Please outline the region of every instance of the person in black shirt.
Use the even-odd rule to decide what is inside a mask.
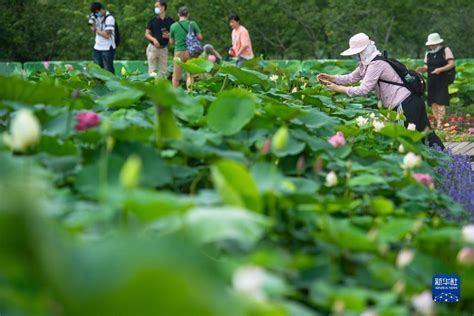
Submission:
[[[426,44],[428,48],[424,61],[426,66],[417,67],[416,71],[420,73],[428,72],[428,101],[432,108],[433,115],[436,121],[438,129],[442,128],[443,122],[446,114],[446,110],[445,106],[449,106],[450,101],[449,86],[454,79],[455,74],[453,68],[455,67],[454,56],[450,48],[442,45],[444,41],[438,33],[433,33],[428,36]]]
[[[145,37],[149,42],[149,44],[146,51],[148,63],[148,71],[150,75],[156,75],[157,67],[158,63],[160,67],[160,75],[166,78],[167,76],[168,48],[170,27],[174,22],[174,20],[166,15],[167,7],[167,2],[161,0],[156,2],[154,11],[157,16],[149,21],[146,30]]]

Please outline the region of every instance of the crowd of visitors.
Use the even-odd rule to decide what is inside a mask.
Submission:
[[[425,65],[413,71],[406,69],[404,65],[380,52],[373,41],[365,33],[359,33],[350,38],[348,49],[340,54],[344,56],[351,56],[358,61],[358,66],[352,73],[345,75],[333,75],[322,73],[317,76],[318,81],[326,86],[329,90],[353,97],[366,95],[373,91],[384,106],[406,116],[405,125],[414,124],[418,131],[432,130],[426,113],[425,104],[422,98],[424,91],[424,81],[418,73],[428,72],[428,103],[431,105],[437,128],[441,128],[446,111],[445,107],[449,105],[448,85],[454,81],[454,57],[450,48],[443,45],[444,41],[437,32],[430,34],[426,42],[427,50],[424,61]],[[178,9],[176,21],[166,13],[168,8],[166,0],[157,0],[154,6],[154,17],[148,21],[145,32],[145,38],[148,43],[146,50],[149,75],[168,78],[169,45],[173,46],[174,56],[172,79],[173,87],[178,88],[181,83],[183,71],[177,61],[185,62],[192,58],[203,57],[214,63],[220,63],[224,57],[210,44],[203,45],[204,36],[197,22],[191,19],[189,9],[184,6]],[[116,49],[120,42],[120,36],[117,23],[113,15],[99,2],[93,2],[91,6],[91,14],[89,18],[89,27],[96,35],[93,57],[95,63],[114,73],[113,61]],[[241,23],[239,15],[232,15],[228,20],[231,31],[231,45],[228,51],[228,56],[234,60],[237,67],[241,67],[244,62],[254,57],[250,33]],[[442,142],[434,132],[430,132],[426,140],[430,146],[436,145],[444,149]],[[185,85],[189,88],[193,82],[193,77],[187,72]],[[360,86],[350,86],[359,81]]]

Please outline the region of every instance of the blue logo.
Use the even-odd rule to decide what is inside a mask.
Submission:
[[[438,274],[433,276],[432,281],[432,297],[433,301],[440,303],[454,303],[459,302],[461,298],[460,293],[460,277],[457,275],[450,275]]]

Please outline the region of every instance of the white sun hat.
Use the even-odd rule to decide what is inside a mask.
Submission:
[[[428,35],[427,41],[425,45],[427,46],[436,45],[443,43],[444,40],[442,39],[438,33],[432,33]]]
[[[351,56],[359,53],[363,51],[367,46],[371,44],[375,44],[374,42],[370,40],[368,36],[364,33],[358,33],[350,38],[349,43],[349,47],[351,47],[340,54],[343,56]]]

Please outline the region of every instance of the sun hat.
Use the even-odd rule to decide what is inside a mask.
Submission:
[[[357,54],[363,51],[367,46],[371,44],[375,44],[374,42],[370,40],[368,36],[364,33],[358,33],[350,38],[349,43],[349,47],[351,47],[340,54],[340,55],[345,56],[349,56]]]
[[[428,46],[435,45],[443,43],[444,40],[442,39],[438,33],[432,33],[428,35],[427,41],[425,45]]]

